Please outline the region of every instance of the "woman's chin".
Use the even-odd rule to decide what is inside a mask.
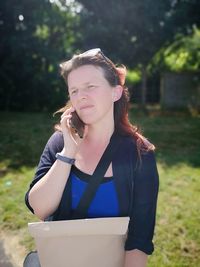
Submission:
[[[80,116],[80,117],[84,124],[89,125],[94,124],[95,123],[95,119],[93,118],[91,117],[93,116]]]

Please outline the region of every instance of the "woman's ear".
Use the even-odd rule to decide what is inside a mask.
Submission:
[[[114,102],[118,101],[121,97],[122,96],[123,88],[122,86],[118,85],[114,87],[113,90],[113,94],[112,92],[113,96],[112,94],[113,100]]]

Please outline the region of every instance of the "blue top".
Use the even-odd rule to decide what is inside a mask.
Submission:
[[[96,194],[90,205],[89,209],[88,210],[88,218],[105,217],[115,217],[119,216],[119,208],[117,195],[115,186],[113,181],[113,177],[105,177],[97,190]],[[88,182],[93,178],[92,175],[89,175],[81,171],[74,166],[73,167],[72,171],[70,175],[71,183],[71,192],[72,200],[71,202],[72,210],[75,210],[84,192],[87,187]]]

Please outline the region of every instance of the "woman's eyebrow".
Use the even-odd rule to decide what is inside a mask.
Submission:
[[[76,89],[78,89],[78,87],[74,86],[70,87],[68,87],[69,92],[70,91]],[[85,86],[87,86],[91,84],[94,84],[94,82],[86,82],[82,85]],[[81,87],[81,86],[80,85],[80,87]]]

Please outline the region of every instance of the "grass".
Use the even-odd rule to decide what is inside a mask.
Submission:
[[[139,123],[144,133],[157,147],[156,154],[160,178],[160,189],[157,213],[157,223],[154,241],[155,245],[155,252],[149,259],[148,267],[187,267],[198,267],[200,260],[200,217],[199,213],[200,199],[200,184],[199,180],[200,174],[200,122],[199,118],[193,118],[187,115],[162,115],[152,113],[148,116],[142,114],[136,111],[131,111],[131,119],[135,124]],[[55,121],[49,114],[17,113],[0,113],[0,204],[0,230],[10,232],[14,235],[18,235],[22,246],[26,247],[27,252],[35,246],[27,230],[27,223],[31,221],[36,221],[36,218],[30,214],[24,204],[24,195],[32,178],[41,153],[47,140],[53,131],[53,125]]]

